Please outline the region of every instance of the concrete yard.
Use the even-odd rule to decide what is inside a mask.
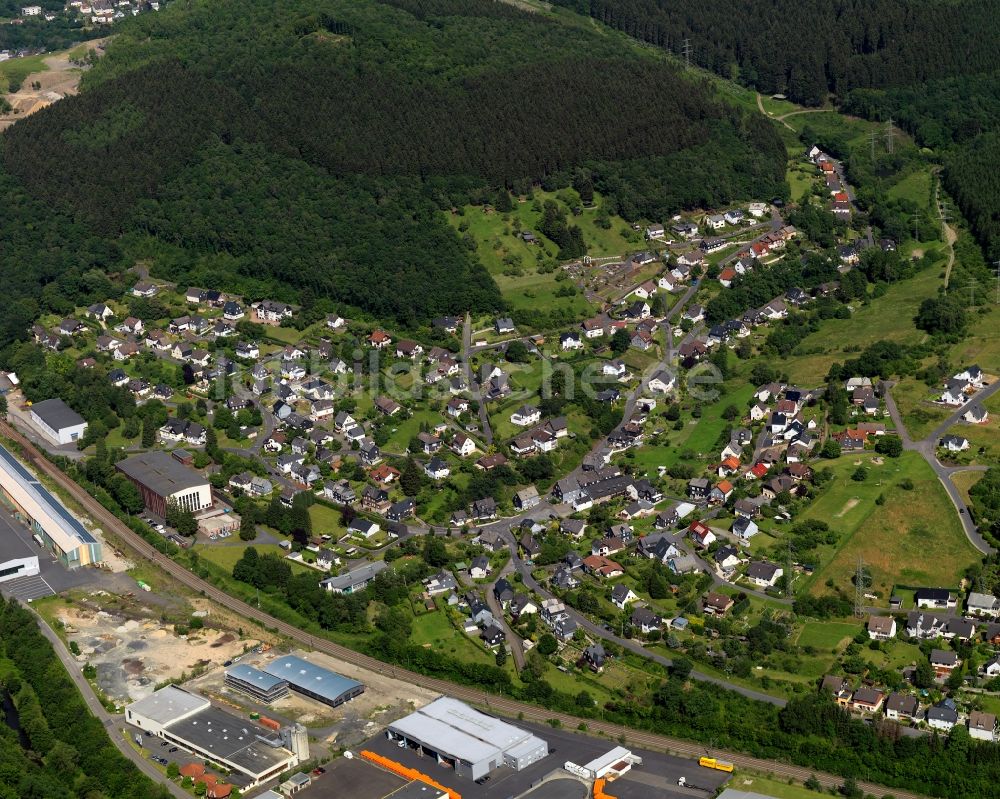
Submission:
[[[35,544],[28,528],[18,522],[4,509],[0,509],[0,562],[37,555],[41,574],[34,577],[21,577],[0,584],[0,593],[26,601],[56,594],[69,589],[87,584],[96,576],[88,567],[69,571],[49,552]]]

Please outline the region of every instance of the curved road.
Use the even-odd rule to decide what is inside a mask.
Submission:
[[[954,411],[926,437],[920,440],[914,440],[907,431],[897,406],[891,394],[891,384],[885,392],[885,401],[896,430],[902,441],[904,449],[918,452],[930,466],[944,487],[959,515],[965,534],[974,547],[984,554],[991,554],[996,551],[980,534],[965,502],[957,488],[950,478],[951,474],[959,471],[980,470],[973,467],[947,467],[941,464],[936,455],[937,442],[949,428],[961,420],[962,415],[973,405],[981,403],[1000,389],[1000,379],[980,391],[965,404]]]
[[[68,492],[96,522],[117,536],[137,553],[188,587],[236,613],[255,621],[302,646],[308,647],[362,668],[399,679],[488,708],[503,715],[545,723],[557,719],[566,729],[575,729],[584,724],[591,733],[600,733],[633,745],[695,757],[708,754],[725,758],[738,766],[803,781],[814,774],[824,786],[834,787],[842,784],[843,778],[805,768],[707,747],[703,744],[633,729],[593,719],[583,719],[416,673],[384,663],[376,659],[321,638],[317,638],[226,593],[198,577],[154,548],[117,518],[37,451],[32,444],[4,421],[0,421],[0,433],[22,445],[24,458]],[[885,786],[859,781],[859,786],[866,792],[881,795],[888,793]],[[894,789],[896,799],[924,799],[918,794]]]

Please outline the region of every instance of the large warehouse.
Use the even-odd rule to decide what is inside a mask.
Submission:
[[[7,450],[0,446],[0,502],[12,510],[17,519],[30,527],[40,545],[56,556],[68,568],[74,568],[103,561],[102,544]]]
[[[87,422],[61,399],[54,398],[35,403],[30,410],[30,417],[42,433],[52,442],[58,445],[73,443],[83,436],[87,428]]]
[[[121,460],[115,467],[138,486],[147,509],[165,518],[168,502],[173,501],[182,509],[195,512],[211,507],[213,503],[211,487],[207,479],[196,471],[185,466],[164,451],[151,451]]]
[[[224,679],[225,684],[250,696],[259,702],[268,704],[289,694],[289,686],[287,681],[246,664],[241,663],[234,666],[226,671]]]
[[[519,771],[540,760],[548,754],[548,744],[533,734],[494,717],[486,715],[459,701],[448,697],[441,697],[423,708],[390,725],[387,732],[389,737],[422,749],[425,754],[437,757],[438,762],[452,767],[457,775],[477,780],[504,765]]]
[[[292,690],[333,707],[337,706],[363,693],[366,688],[363,684],[293,655],[290,655],[274,659],[262,669],[268,674],[286,681]]]
[[[286,728],[279,733],[255,725],[248,720],[237,718],[211,705],[210,701],[171,684],[126,707],[126,722],[184,749],[203,759],[221,764],[233,772],[232,779],[241,774],[244,788],[256,786],[307,760],[309,756],[308,734],[302,725]]]

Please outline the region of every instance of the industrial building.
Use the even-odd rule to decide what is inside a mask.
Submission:
[[[161,451],[151,451],[124,459],[116,464],[116,468],[139,487],[146,508],[161,517],[165,517],[168,503],[173,501],[183,510],[197,512],[211,507],[213,503],[211,487],[207,479],[196,471],[185,466],[170,455]]]
[[[184,749],[203,759],[217,763],[231,771],[230,780],[247,789],[271,779],[309,758],[308,734],[304,726],[297,724],[277,732],[260,727],[247,720],[237,718],[215,707],[207,700],[173,685],[169,685],[128,706],[125,712],[126,721],[133,726]]]
[[[40,568],[37,556],[29,556],[31,557],[13,559],[0,564],[0,582],[3,582],[21,577],[36,576],[40,574]]]
[[[285,681],[292,690],[333,707],[337,706],[364,693],[365,686],[360,682],[343,676],[294,655],[288,655],[274,660],[263,668],[264,672]]]
[[[88,426],[87,422],[61,399],[55,398],[38,402],[30,407],[30,416],[32,420],[42,433],[53,443],[59,445],[73,443],[83,436]]]
[[[289,686],[287,680],[272,675],[246,664],[237,664],[226,671],[224,679],[225,684],[250,696],[260,703],[268,704],[289,694]]]
[[[0,503],[9,508],[18,520],[30,527],[37,543],[57,557],[69,569],[101,562],[103,558],[102,544],[6,449],[0,446]]]
[[[453,768],[457,775],[478,780],[503,765],[519,771],[544,758],[548,753],[548,743],[533,734],[494,717],[484,714],[457,700],[447,697],[441,697],[423,708],[390,725],[387,730],[387,736],[437,758],[438,763]]]

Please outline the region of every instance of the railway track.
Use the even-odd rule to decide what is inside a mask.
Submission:
[[[299,644],[362,668],[408,682],[488,709],[498,714],[545,724],[557,721],[565,729],[574,730],[585,724],[588,732],[604,735],[614,740],[623,740],[631,745],[688,757],[713,756],[733,762],[736,766],[775,775],[780,778],[804,781],[813,775],[827,788],[841,785],[844,778],[789,764],[756,758],[735,752],[707,747],[701,744],[593,719],[584,719],[413,672],[387,663],[303,631],[213,586],[157,550],[124,524],[39,452],[35,446],[5,421],[0,421],[0,434],[21,445],[23,456],[32,467],[45,474],[65,490],[105,529],[111,532],[138,554],[160,568],[182,584],[236,613],[253,620]],[[880,796],[890,793],[897,799],[927,799],[922,795],[894,789],[860,780],[858,786],[866,792]]]

